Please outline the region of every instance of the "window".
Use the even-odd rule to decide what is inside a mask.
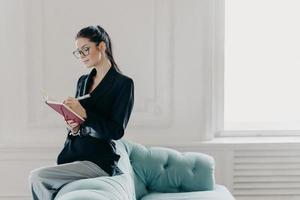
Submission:
[[[300,130],[300,27],[299,23],[300,15],[300,1],[295,0],[225,0],[225,24],[224,28],[225,32],[224,55],[224,130],[247,130]]]

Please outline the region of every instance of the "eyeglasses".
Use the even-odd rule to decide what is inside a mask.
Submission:
[[[82,53],[83,57],[84,56],[90,55],[89,54],[90,47],[85,47],[83,48],[81,49],[83,50],[78,49],[78,50],[73,51],[73,55],[77,58],[79,59]]]

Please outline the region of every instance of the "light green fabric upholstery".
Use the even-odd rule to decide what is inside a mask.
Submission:
[[[171,193],[156,193],[156,192],[148,194],[149,195],[144,196],[141,200],[226,200],[233,199],[233,198],[225,187],[220,185],[215,185],[215,189],[210,191],[201,191],[191,192]]]
[[[160,147],[155,147],[147,148],[142,145],[122,139],[116,142],[117,153],[121,155],[118,165],[120,169],[125,173],[111,177],[100,177],[75,181],[64,186],[56,196],[55,200],[80,200],[84,199],[95,200],[158,200],[162,199],[171,200],[176,200],[183,199],[190,200],[195,199],[218,200],[234,200],[232,196],[224,186],[215,185],[214,178],[214,162],[213,158],[205,154],[197,153],[181,153],[172,149]]]

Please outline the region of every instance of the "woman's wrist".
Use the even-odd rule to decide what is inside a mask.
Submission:
[[[80,127],[81,126],[78,126],[72,129],[73,134],[74,133],[77,133],[79,131]]]
[[[77,127],[76,127],[72,129],[71,128],[71,133],[70,134],[74,136],[79,135],[80,126],[79,126]]]

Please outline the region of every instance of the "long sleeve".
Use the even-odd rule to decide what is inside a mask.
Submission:
[[[81,88],[82,82],[82,78],[85,76],[83,75],[78,79],[77,84],[77,85],[75,93],[75,98],[79,96],[79,89]],[[71,137],[70,134],[72,132],[70,128],[66,127],[67,132],[67,134],[68,132],[67,137]]]
[[[133,108],[134,100],[134,83],[132,79],[126,79],[123,84],[113,104],[111,112],[110,117],[104,118],[99,114],[92,110],[87,109],[86,111],[87,117],[85,121],[82,125],[81,132],[84,136],[86,128],[90,131],[86,131],[90,136],[102,139],[111,140],[111,139],[116,140],[120,139],[124,135],[124,131],[126,127],[130,117]]]

